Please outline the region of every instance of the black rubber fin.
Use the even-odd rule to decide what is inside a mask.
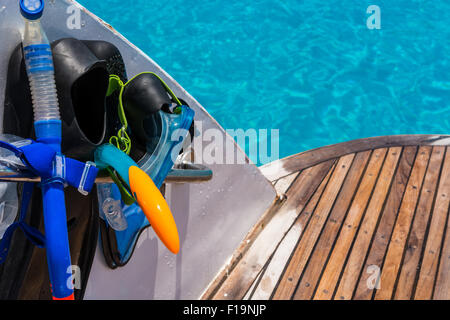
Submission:
[[[55,70],[55,77],[63,125],[62,129],[63,133],[62,150],[64,154],[72,158],[85,161],[93,159],[93,150],[98,146],[107,141],[121,127],[117,111],[118,94],[106,98],[110,74],[117,74],[126,82],[126,76],[125,65],[118,49],[113,44],[103,41],[82,41],[72,38],[64,38],[51,43],[52,47]],[[22,52],[22,46],[18,45],[10,57],[5,94],[4,132],[21,136],[27,138],[34,138],[32,100]]]
[[[154,116],[158,111],[164,108],[168,109],[172,102],[166,90],[158,77],[151,73],[142,73],[136,77],[126,85],[123,94],[123,102],[128,122],[132,132],[133,136],[137,139],[139,144],[145,146],[152,135],[144,130],[144,123],[150,121],[155,125],[156,130],[158,127],[158,116]]]

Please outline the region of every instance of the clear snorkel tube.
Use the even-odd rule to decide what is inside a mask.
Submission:
[[[39,20],[44,10],[44,0],[20,0],[20,11],[25,20],[25,29],[23,41],[23,51],[32,94],[35,132],[38,141],[49,145],[60,155],[61,149],[61,124],[57,94],[54,75],[54,71],[51,47],[45,33],[42,28]],[[62,157],[59,155],[55,158],[53,175],[49,177],[42,177],[41,187],[43,195],[44,221],[45,226],[47,258],[52,291],[54,299],[60,299],[73,300],[73,288],[68,284],[71,284],[71,261],[69,248],[63,180],[59,177],[64,168]]]

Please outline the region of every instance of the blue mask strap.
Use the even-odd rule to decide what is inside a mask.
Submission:
[[[86,195],[93,189],[98,172],[98,170],[92,162],[85,163],[59,155],[49,146],[41,143],[34,143],[18,148],[10,144],[0,140],[0,147],[8,150],[14,153],[28,168],[31,172],[37,176],[44,177],[57,176],[72,186],[78,189],[80,193]],[[57,156],[60,161],[60,168],[54,168],[54,160]]]
[[[32,195],[34,187],[34,183],[30,182],[24,183],[22,199],[19,217],[18,221],[10,225],[7,230],[6,230],[2,239],[0,242],[0,265],[5,261],[8,254],[12,238],[16,229],[19,228],[23,231],[26,237],[36,246],[40,248],[45,247],[45,236],[38,230],[26,224],[25,220],[29,205]]]

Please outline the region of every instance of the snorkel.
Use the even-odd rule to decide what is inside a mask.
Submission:
[[[54,71],[51,47],[39,21],[44,9],[44,0],[20,0],[20,11],[25,20],[25,31],[23,41],[23,51],[26,63],[26,68],[32,94],[35,132],[37,141],[49,146],[57,153],[52,162],[53,167],[52,174],[41,177],[41,186],[42,190],[47,259],[53,299],[58,300],[74,300],[74,295],[72,284],[72,276],[71,261],[68,237],[64,190],[65,159],[61,154],[61,148],[62,132],[58,101],[54,75]]]
[[[95,160],[96,164],[99,169],[106,169],[111,166],[117,173],[130,191],[133,197],[147,218],[155,232],[163,243],[172,253],[177,254],[180,248],[179,236],[175,221],[168,205],[158,188],[150,177],[126,154],[111,144],[104,144],[95,150]]]

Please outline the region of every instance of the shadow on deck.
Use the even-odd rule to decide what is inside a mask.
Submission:
[[[449,222],[450,176],[450,136],[413,135],[362,139],[309,151],[272,163],[260,169],[271,180],[279,195],[273,206],[253,229],[236,252],[230,263],[217,277],[203,295],[202,299],[358,299],[450,299],[450,226]]]

